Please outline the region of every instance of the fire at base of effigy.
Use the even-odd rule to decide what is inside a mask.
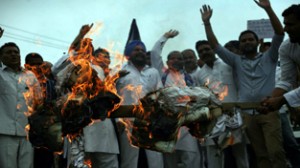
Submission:
[[[99,94],[91,99],[79,100],[78,98],[70,100],[63,106],[57,107],[56,103],[46,104],[38,109],[36,113],[30,117],[30,139],[36,146],[44,146],[54,151],[61,151],[62,143],[62,137],[68,135],[75,138],[85,126],[92,123],[92,120],[99,119],[103,120],[106,118],[120,118],[133,117],[135,118],[130,139],[133,145],[139,147],[162,152],[173,152],[178,136],[179,127],[185,126],[189,127],[191,133],[198,138],[203,138],[208,134],[214,125],[213,120],[221,114],[220,103],[215,97],[207,88],[195,87],[187,87],[183,88],[173,87],[168,87],[149,94],[141,100],[141,106],[120,106],[112,112],[114,108],[120,101],[119,97],[113,93],[109,92],[99,92]],[[41,141],[36,139],[41,137]]]

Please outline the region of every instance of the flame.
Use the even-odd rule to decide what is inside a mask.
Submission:
[[[95,22],[97,23],[93,24],[93,28],[85,35],[88,37],[89,37],[93,35],[99,36],[100,35],[100,31],[103,27],[103,23],[101,22]]]
[[[228,86],[226,85],[224,86],[223,87],[222,92],[219,93],[219,100],[222,100],[220,101],[224,100],[224,99],[228,94]]]
[[[27,140],[29,140],[29,135],[30,125],[28,123],[25,127],[26,137]]]
[[[90,168],[92,168],[92,164],[91,159],[85,159],[84,162],[84,164],[88,166]]]
[[[50,69],[49,68],[45,66],[45,64],[38,65],[34,65],[32,66],[28,64],[25,64],[26,71],[27,70],[29,70],[34,73],[34,74],[38,81],[40,85],[42,90],[43,98],[46,98],[46,86],[47,78],[45,76],[46,73],[50,73],[48,72],[52,70]]]
[[[145,95],[143,95],[142,85],[139,85],[135,86],[131,84],[128,85],[124,87],[126,88],[122,88],[125,90],[131,91],[131,97],[134,101],[132,102],[137,102],[132,104],[134,108],[132,110],[135,115],[136,116],[140,116],[137,118],[146,118],[150,115],[149,113],[145,113],[145,111],[140,100],[141,97]],[[134,128],[133,123],[133,119],[127,118],[118,119],[120,120],[118,121],[125,126],[127,137],[131,145],[131,146],[136,147],[138,146],[133,145],[132,141],[138,142],[139,141],[133,138],[135,138],[132,134],[131,130],[137,128]],[[121,99],[121,104],[123,104],[124,99]],[[151,137],[151,133],[149,136]]]
[[[22,106],[21,104],[17,104],[17,109],[20,110]]]
[[[179,72],[175,72],[171,73],[171,74],[173,78],[173,82],[175,82],[171,85],[176,86],[180,86],[178,87],[186,86],[185,78],[181,76],[183,75]]]
[[[67,72],[70,77],[64,81],[70,86],[66,101],[65,101],[61,112],[64,117],[67,110],[65,110],[69,102],[75,100],[79,105],[87,99],[91,99],[98,95],[102,92],[110,92],[118,96],[117,91],[115,85],[115,81],[119,78],[119,74],[113,75],[108,75],[105,79],[101,79],[97,76],[103,76],[103,74],[97,74],[96,68],[95,70],[95,65],[100,67],[104,70],[102,66],[101,67],[102,63],[106,64],[110,64],[110,62],[106,57],[105,53],[101,53],[95,57],[92,52],[93,50],[92,44],[92,40],[88,38],[81,40],[79,49],[76,53],[71,51],[69,59],[71,61],[70,70],[71,71]],[[120,104],[114,104],[113,109],[108,112],[108,117],[111,112],[118,108],[119,108]],[[68,135],[68,139],[71,140],[77,135]],[[89,125],[93,124],[94,120],[91,124]]]
[[[222,82],[218,81],[210,81],[210,80],[208,77],[205,83],[205,86],[212,90],[212,91],[218,98],[218,99],[222,101],[228,94],[228,86],[223,84]]]
[[[23,113],[27,116],[29,116],[33,114],[35,110],[38,105],[42,104],[43,100],[42,98],[41,89],[40,85],[38,81],[36,81],[34,76],[28,75],[29,76],[19,78],[19,83],[25,83],[27,91],[23,92],[23,94],[28,110]],[[17,106],[17,108],[21,108],[22,107],[19,103]]]

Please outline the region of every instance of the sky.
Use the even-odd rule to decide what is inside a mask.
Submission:
[[[256,5],[253,0],[0,0],[0,26],[4,29],[4,33],[0,41],[0,46],[7,42],[14,42],[20,47],[23,66],[25,56],[31,52],[36,52],[41,54],[45,60],[54,63],[67,51],[69,46],[78,33],[82,25],[87,24],[94,24],[89,37],[93,39],[94,48],[100,47],[110,49],[112,56],[112,66],[120,62],[113,58],[118,53],[123,53],[124,48],[128,35],[131,22],[135,17],[139,29],[142,41],[146,44],[148,51],[152,48],[154,44],[163,34],[171,29],[177,30],[180,32],[178,36],[168,41],[164,47],[162,55],[165,60],[168,53],[174,50],[181,51],[188,48],[194,49],[196,41],[206,39],[204,28],[201,18],[200,9],[202,5],[207,4],[211,6],[213,10],[213,15],[211,19],[212,26],[220,44],[225,44],[227,41],[237,39],[241,31],[246,30],[247,26],[247,20],[268,19],[267,15],[263,9]],[[282,22],[281,12],[292,4],[298,4],[300,0],[270,0],[274,11]]]

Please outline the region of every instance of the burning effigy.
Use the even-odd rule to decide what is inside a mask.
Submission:
[[[136,117],[133,125],[131,138],[132,145],[148,149],[168,153],[175,151],[175,145],[177,141],[180,127],[184,126],[188,126],[191,132],[197,132],[197,134],[192,134],[200,139],[205,137],[210,131],[213,125],[213,119],[220,113],[219,102],[208,88],[200,87],[166,87],[155,92],[148,94],[141,100],[142,106],[144,110],[142,116]],[[194,127],[195,124],[199,124],[198,127]]]
[[[30,126],[29,137],[34,146],[45,147],[56,152],[61,152],[66,142],[64,139],[68,139],[68,143],[71,156],[70,162],[73,167],[88,167],[84,162],[83,129],[88,125],[93,124],[93,120],[103,120],[107,118],[117,118],[134,117],[135,119],[131,129],[132,131],[129,137],[132,145],[139,147],[162,152],[171,152],[175,149],[175,145],[178,137],[180,127],[185,126],[189,127],[191,134],[199,138],[203,138],[208,134],[213,127],[215,119],[221,114],[220,103],[213,93],[208,89],[204,87],[169,87],[158,90],[147,95],[141,99],[139,105],[120,106],[121,98],[117,93],[115,86],[115,80],[119,78],[118,74],[104,78],[102,68],[92,64],[92,57],[91,50],[89,46],[89,40],[87,40],[80,51],[69,57],[70,63],[57,73],[58,82],[57,89],[61,95],[57,100],[50,102],[46,102],[38,107],[36,112],[29,117],[29,122]]]
[[[220,104],[213,94],[207,88],[195,87],[192,88],[188,87],[184,88],[172,87],[165,88],[149,94],[141,100],[142,104],[138,107],[133,106],[129,108],[119,107],[120,97],[115,93],[107,89],[104,82],[99,79],[88,62],[85,62],[80,65],[70,64],[59,76],[63,76],[64,78],[60,85],[60,90],[67,93],[62,96],[55,102],[51,102],[38,108],[37,112],[31,116],[31,122],[39,114],[48,113],[51,117],[46,119],[49,125],[60,122],[61,126],[62,135],[70,135],[78,133],[83,127],[89,124],[96,119],[104,119],[108,117],[133,117],[137,118],[136,125],[133,129],[133,144],[140,146],[138,141],[134,136],[139,136],[139,129],[138,125],[147,122],[146,126],[149,127],[149,137],[153,137],[155,141],[163,140],[166,141],[176,137],[176,129],[182,125],[186,125],[199,120],[209,120],[211,116],[210,113],[211,109],[217,108]],[[90,77],[86,74],[91,73]],[[140,110],[133,110],[137,108]]]

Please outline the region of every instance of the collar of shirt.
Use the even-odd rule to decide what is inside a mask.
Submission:
[[[222,60],[218,58],[216,58],[216,60],[214,62],[213,67],[214,67],[220,64],[221,62],[222,64]],[[204,66],[200,69],[208,69],[212,70],[214,68],[212,68],[206,64],[204,64]]]
[[[137,70],[138,71],[139,71],[131,61],[128,61],[127,65]],[[146,64],[140,72],[142,72],[150,68],[151,67],[147,65]],[[125,66],[126,66],[126,65],[125,64]]]
[[[8,71],[13,71],[11,68],[2,63],[2,67],[0,66],[1,71],[10,70]],[[19,70],[19,72],[25,72],[26,70],[24,68],[20,67]]]

